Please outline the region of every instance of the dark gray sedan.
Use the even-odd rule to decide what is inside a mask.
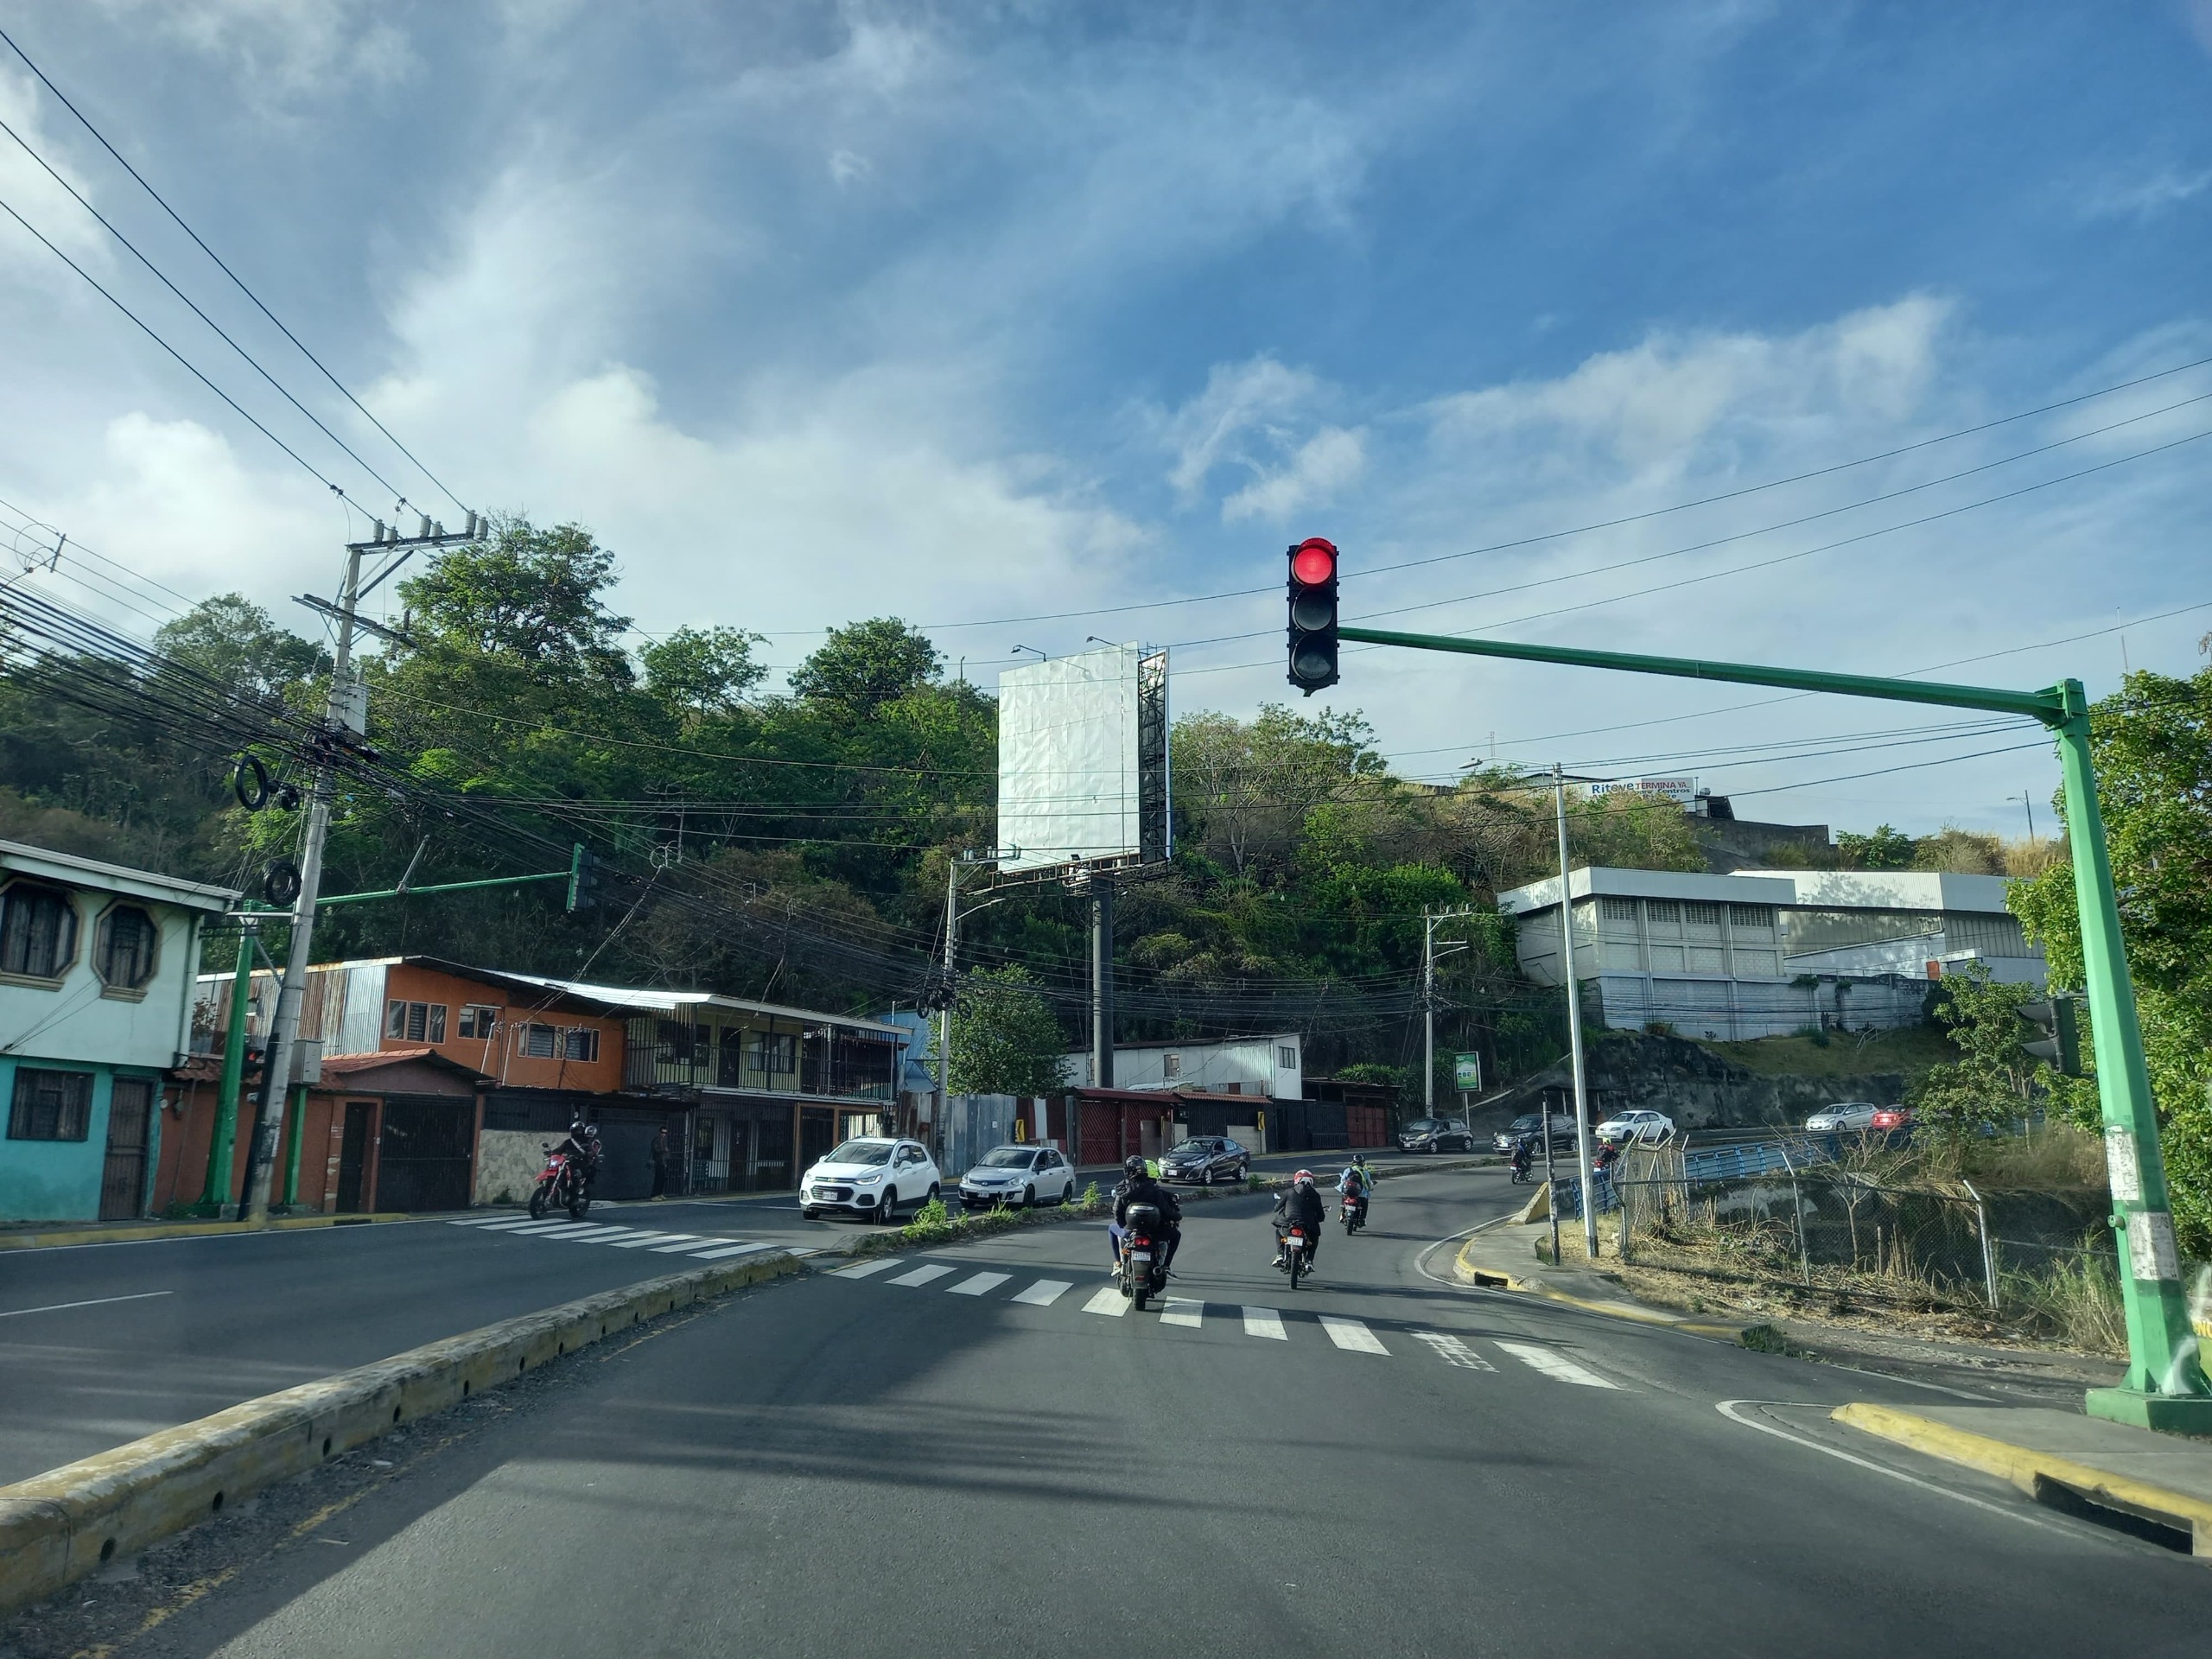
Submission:
[[[1249,1154],[1241,1144],[1225,1137],[1200,1137],[1187,1139],[1171,1149],[1160,1160],[1160,1179],[1168,1182],[1197,1185],[1243,1182],[1248,1174]]]

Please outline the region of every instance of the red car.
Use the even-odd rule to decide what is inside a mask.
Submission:
[[[1879,1107],[1874,1113],[1870,1122],[1870,1130],[1874,1132],[1904,1130],[1912,1128],[1913,1114],[1910,1108],[1903,1106]]]

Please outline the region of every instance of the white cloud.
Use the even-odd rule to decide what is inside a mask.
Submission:
[[[80,262],[105,263],[104,233],[93,219],[21,144],[0,133],[0,196],[52,242]],[[95,200],[92,187],[67,161],[67,152],[42,125],[46,105],[29,77],[0,70],[0,118],[87,200]],[[0,262],[58,288],[79,282],[16,223],[0,218]]]
[[[1167,479],[1185,503],[1195,499],[1217,466],[1243,457],[1247,439],[1256,432],[1264,438],[1282,434],[1285,422],[1319,396],[1319,384],[1311,373],[1287,367],[1271,355],[1263,354],[1240,365],[1215,365],[1210,372],[1205,390],[1162,421],[1162,438],[1176,456]]]
[[[1360,431],[1327,426],[1299,448],[1287,466],[1268,473],[1225,499],[1221,509],[1224,523],[1252,518],[1279,520],[1306,507],[1327,503],[1363,475],[1367,464],[1365,434]]]
[[[2108,178],[2092,188],[2082,203],[2082,213],[2088,217],[2148,219],[2212,191],[2212,168],[2189,173],[2170,167],[2127,179]]]
[[[236,68],[238,81],[251,101],[303,93],[337,78],[374,85],[391,85],[406,78],[416,67],[415,54],[404,33],[386,21],[375,0],[97,0],[137,28],[156,29],[210,57],[226,60]]]

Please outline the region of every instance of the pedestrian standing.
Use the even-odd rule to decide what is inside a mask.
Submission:
[[[659,1130],[652,1147],[652,1181],[651,1198],[658,1199],[666,1194],[671,1157],[669,1131],[664,1124]]]

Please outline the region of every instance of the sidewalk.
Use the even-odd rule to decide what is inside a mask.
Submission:
[[[1898,1445],[2005,1478],[2031,1497],[2067,1510],[2089,1504],[2166,1530],[2170,1541],[2187,1541],[2191,1554],[2212,1562],[2212,1440],[2158,1433],[2063,1410],[2012,1407],[1921,1407],[1914,1411],[1857,1402],[1834,1409],[1834,1420]]]
[[[137,1219],[110,1222],[61,1222],[0,1224],[0,1251],[235,1235],[257,1230],[241,1223],[213,1220],[168,1221]],[[271,1218],[267,1224],[270,1230],[359,1225],[415,1219],[398,1211],[338,1215],[315,1214]]]

